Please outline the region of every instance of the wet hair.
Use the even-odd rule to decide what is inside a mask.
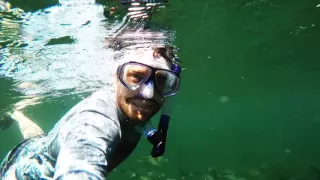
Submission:
[[[153,53],[154,57],[157,53],[158,54],[164,58],[170,65],[171,67],[175,62],[175,55],[176,57],[175,51],[175,47],[171,46],[166,46],[164,47],[158,47],[154,48],[154,55]]]

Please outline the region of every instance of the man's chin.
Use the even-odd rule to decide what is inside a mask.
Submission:
[[[154,113],[155,112],[151,109],[137,107],[137,106],[134,105],[130,107],[131,111],[133,116],[137,118],[134,119],[144,120],[147,120],[151,118]]]
[[[153,114],[154,113],[149,112],[151,113],[147,112],[149,113],[143,112],[139,112],[138,110],[138,112],[134,114],[134,116],[133,120],[142,121],[147,121],[151,119]]]

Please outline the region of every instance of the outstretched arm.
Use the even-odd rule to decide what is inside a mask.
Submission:
[[[60,150],[58,154],[57,162],[55,167],[56,171],[54,175],[54,179],[59,180],[71,180],[75,179],[88,180],[102,180],[106,179],[107,173],[108,158],[113,149],[120,138],[120,128],[118,123],[106,116],[98,112],[86,111],[79,114],[68,121],[61,130],[62,131],[59,135],[58,143],[60,147]]]

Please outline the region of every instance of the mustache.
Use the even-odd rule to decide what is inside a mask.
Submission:
[[[133,97],[128,99],[130,101],[135,100],[139,100],[147,102],[145,103],[149,103],[155,106],[153,107],[155,108],[159,108],[160,107],[160,103],[159,103],[154,99],[146,99],[142,97],[138,96],[137,97]]]

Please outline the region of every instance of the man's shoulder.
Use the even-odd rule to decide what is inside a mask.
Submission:
[[[112,112],[115,111],[116,105],[115,97],[114,92],[110,91],[106,89],[100,89],[100,90],[95,92],[90,96],[84,100],[84,105],[85,103],[86,108],[90,109],[95,108],[102,110],[112,110]]]
[[[115,97],[113,92],[104,88],[95,92],[91,95],[85,99],[80,102],[73,108],[72,107],[71,112],[73,109],[79,113],[85,111],[95,112],[108,116],[115,116],[116,114],[116,104]]]
[[[69,121],[80,115],[82,116],[89,113],[90,114],[94,113],[102,115],[112,120],[117,121],[118,121],[116,106],[115,98],[114,97],[114,93],[105,89],[100,89],[88,97],[84,99],[77,104],[73,107],[62,117],[60,121],[62,121],[61,123]]]
[[[120,127],[120,125],[117,114],[116,105],[115,100],[114,102],[112,93],[107,92],[103,90],[101,90],[94,93],[85,99],[81,101],[67,112],[58,123],[62,129],[58,128],[58,131],[65,131],[76,126],[83,124],[91,124],[97,121],[98,125],[102,123],[110,123],[115,124]]]

